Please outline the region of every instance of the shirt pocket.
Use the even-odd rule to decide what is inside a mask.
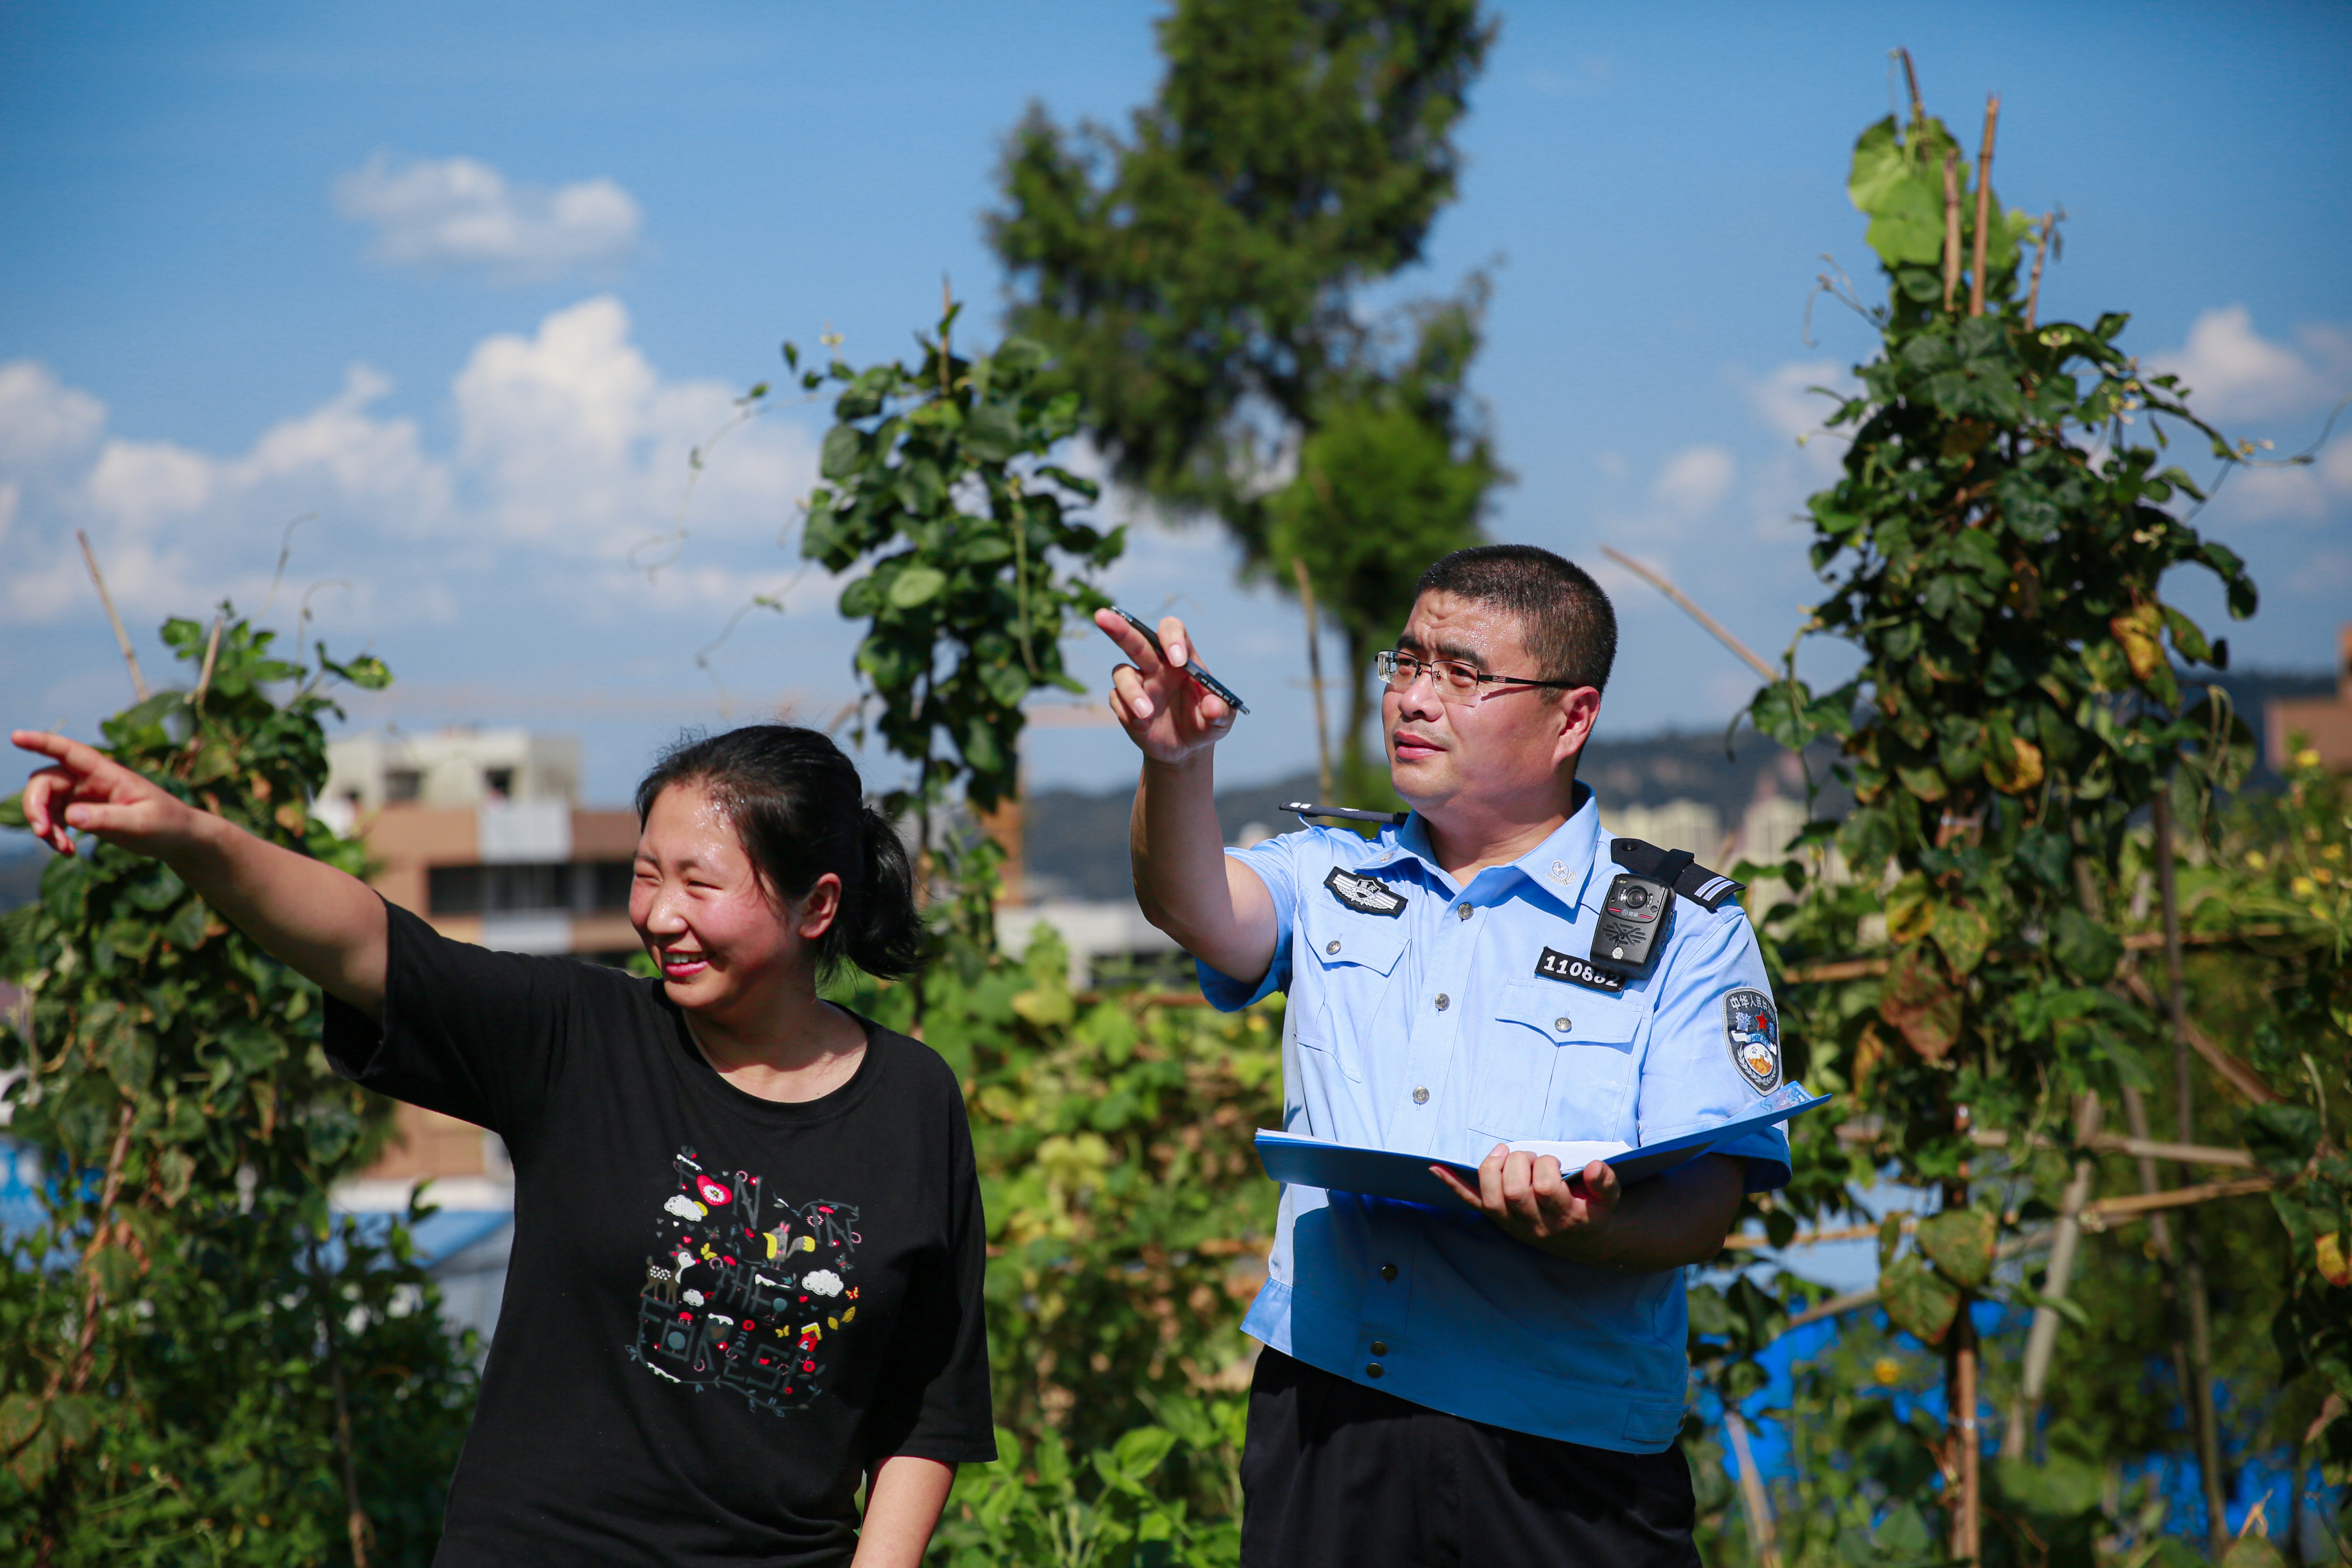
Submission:
[[[1524,1139],[1634,1141],[1623,1117],[1635,1078],[1633,1044],[1643,1011],[1638,1003],[1548,980],[1525,980],[1503,986],[1488,1016],[1479,1021],[1470,1067],[1468,1126],[1506,1142]]]
[[[1362,1082],[1379,1013],[1408,941],[1398,920],[1312,907],[1301,916],[1298,930],[1302,953],[1294,963],[1295,988],[1301,980],[1312,989],[1293,1000],[1300,1004],[1297,1037],[1299,1046],[1336,1060],[1347,1078]]]

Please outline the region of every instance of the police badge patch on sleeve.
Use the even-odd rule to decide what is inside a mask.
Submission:
[[[1760,990],[1743,988],[1731,991],[1725,999],[1727,1039],[1732,1058],[1744,1077],[1759,1093],[1769,1093],[1779,1086],[1781,1079],[1781,1054],[1777,1012],[1770,997]]]
[[[1327,878],[1324,884],[1341,903],[1359,912],[1399,919],[1409,900],[1377,879],[1334,868]]]

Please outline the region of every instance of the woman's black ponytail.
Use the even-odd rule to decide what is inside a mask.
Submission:
[[[665,754],[638,786],[635,803],[642,825],[662,792],[673,784],[699,784],[728,816],[765,888],[779,902],[802,899],[826,872],[838,876],[843,889],[841,911],[816,945],[819,966],[828,970],[845,961],[877,977],[895,978],[912,973],[922,957],[924,930],[915,901],[912,872],[906,848],[889,822],[866,803],[856,766],[825,734],[795,725],[760,725],[708,737],[688,736]]]
[[[845,911],[845,926],[854,912],[856,923],[847,934],[846,955],[859,968],[877,977],[893,978],[912,973],[923,956],[925,930],[916,902],[914,874],[906,847],[892,824],[871,805],[862,808],[865,891],[861,910]]]

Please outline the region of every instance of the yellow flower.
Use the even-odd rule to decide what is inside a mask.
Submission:
[[[2319,767],[2322,759],[2316,749],[2306,747],[2297,752],[2293,758],[2293,763],[2295,767],[2301,769],[2308,769]]]
[[[1900,1363],[1893,1356],[1883,1356],[1876,1359],[1873,1365],[1872,1373],[1874,1381],[1881,1385],[1892,1385],[1901,1381],[1902,1370]]]
[[[2268,864],[2266,857],[2261,851],[2248,851],[2244,858],[2245,863],[2249,868],[2258,871],[2265,869]]]
[[[2316,892],[2316,886],[2311,878],[2306,876],[2297,876],[2291,880],[2290,887],[2291,893],[2297,898],[2309,898]]]

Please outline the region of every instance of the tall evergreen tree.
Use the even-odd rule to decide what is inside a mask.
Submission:
[[[1013,137],[1003,173],[1005,207],[990,217],[991,239],[1012,274],[1011,329],[1048,345],[1065,379],[1086,395],[1090,430],[1119,479],[1181,513],[1217,516],[1244,547],[1245,568],[1290,587],[1289,561],[1304,559],[1353,656],[1368,654],[1402,619],[1412,572],[1434,555],[1475,540],[1486,491],[1502,477],[1462,382],[1476,346],[1483,283],[1385,330],[1357,309],[1360,289],[1420,261],[1435,215],[1455,195],[1459,159],[1452,138],[1495,32],[1472,0],[1181,0],[1159,28],[1169,73],[1124,137],[1099,124],[1066,132],[1034,107]],[[1370,710],[1357,668],[1350,737]]]

